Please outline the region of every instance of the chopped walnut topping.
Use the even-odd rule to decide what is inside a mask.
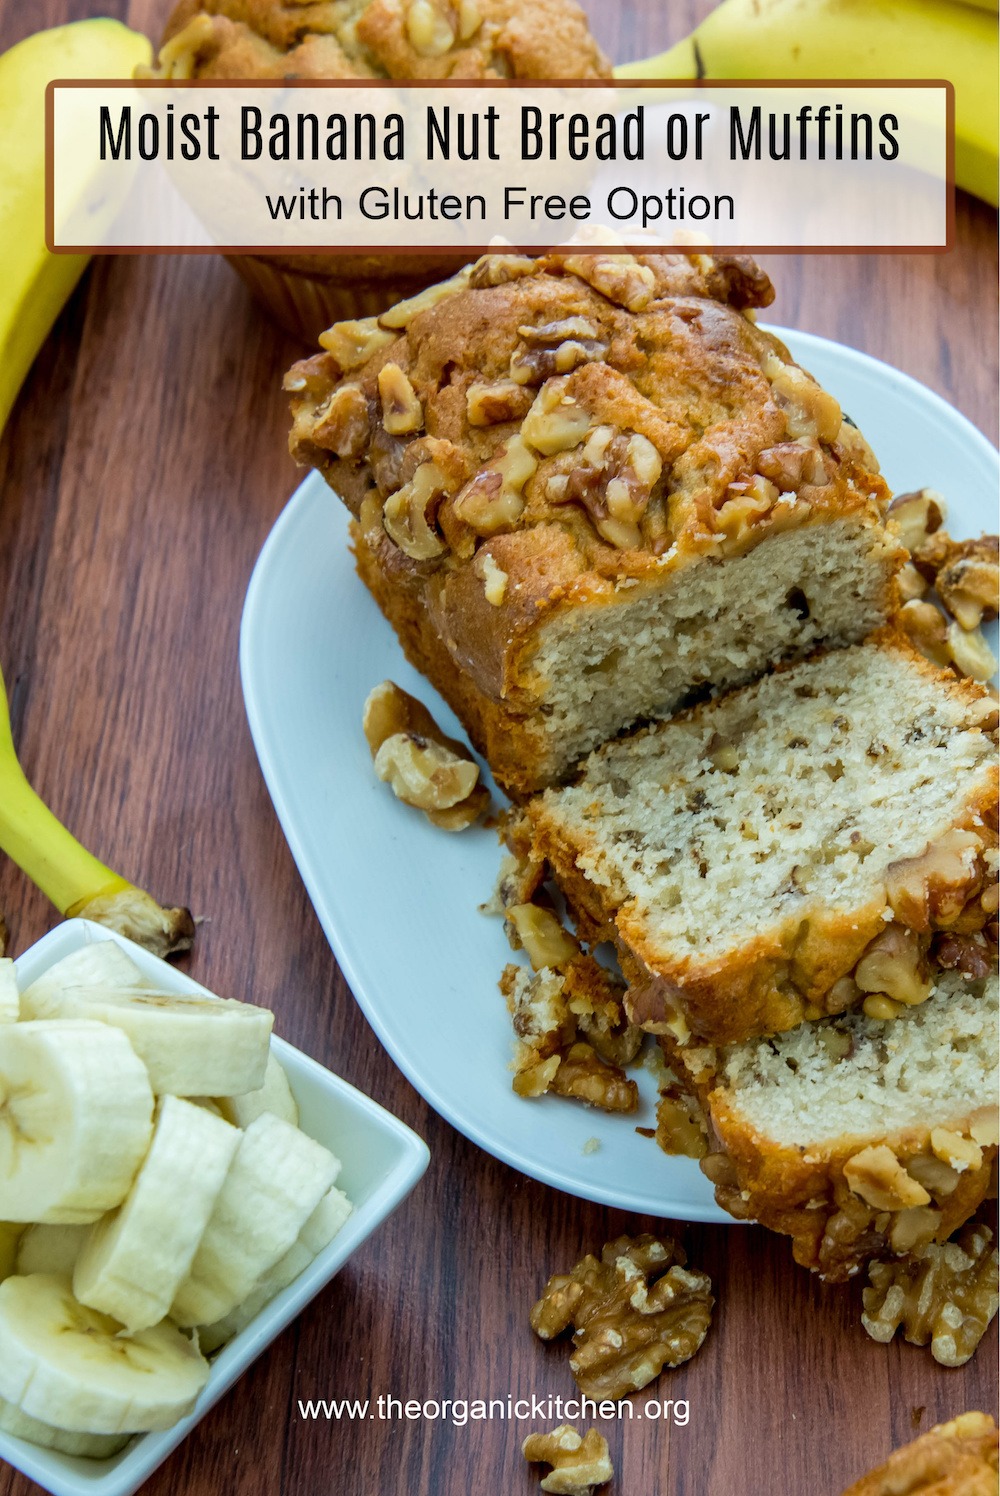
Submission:
[[[317,410],[317,418],[312,437],[316,444],[333,452],[340,458],[355,458],[363,455],[369,440],[370,428],[367,399],[357,383],[345,383],[336,388],[325,404]]]
[[[530,407],[531,395],[523,386],[512,381],[498,381],[490,384],[478,382],[470,385],[466,395],[467,418],[471,426],[482,427],[522,419]]]
[[[591,1044],[578,1040],[560,1057],[560,1061],[549,1082],[548,1089],[556,1094],[583,1101],[609,1113],[634,1113],[638,1106],[638,1089],[636,1083],[628,1078],[618,1066],[604,1061]]]
[[[449,489],[451,480],[438,463],[432,460],[423,463],[417,468],[411,479],[386,500],[383,511],[383,524],[388,535],[405,554],[416,560],[432,560],[444,554],[447,549],[446,543],[433,527],[430,516]]]
[[[614,1477],[607,1442],[597,1430],[589,1429],[583,1437],[571,1425],[563,1424],[550,1433],[537,1433],[527,1436],[522,1445],[522,1452],[528,1463],[543,1463],[552,1466],[551,1472],[540,1481],[541,1490],[561,1496],[591,1496],[596,1487],[605,1484]]]
[[[899,860],[887,866],[885,879],[887,897],[897,918],[911,930],[925,931],[933,927],[945,928],[956,923],[968,902],[976,896],[982,887],[984,874],[982,839],[974,832],[955,829],[945,833],[918,856]]]
[[[887,511],[887,520],[894,522],[905,547],[913,554],[929,537],[940,529],[944,520],[946,510],[945,501],[938,492],[928,488],[897,495],[892,501]]]
[[[906,1341],[920,1345],[930,1344],[933,1357],[944,1366],[957,1367],[969,1361],[998,1307],[998,1256],[990,1229],[978,1223],[966,1226],[956,1239],[942,1244],[931,1243],[904,1260],[872,1262],[869,1268],[870,1286],[864,1289],[862,1323],[870,1336],[883,1343],[891,1340],[901,1325]]]
[[[821,449],[814,444],[805,441],[784,442],[761,452],[757,463],[758,473],[773,483],[782,492],[796,491],[805,484],[822,485],[828,481],[827,467]]]
[[[550,379],[541,388],[521,427],[521,437],[526,444],[544,455],[549,456],[577,446],[582,442],[590,427],[590,415],[565,392],[565,379]]]
[[[446,830],[462,830],[480,817],[489,807],[489,792],[478,782],[480,770],[463,744],[444,735],[424,705],[387,679],[372,690],[365,703],[362,726],[380,779],[388,782],[399,799],[426,812],[431,822]]]
[[[449,51],[455,42],[456,35],[448,19],[431,0],[410,0],[406,13],[406,30],[408,38],[415,51],[422,57],[439,57]]]
[[[405,434],[419,429],[423,423],[423,412],[421,404],[407,375],[396,362],[388,362],[381,367],[378,376],[378,386],[383,415],[383,423],[387,432],[393,435]]]
[[[586,509],[599,535],[617,549],[634,549],[642,545],[642,524],[656,484],[660,478],[662,463],[656,448],[641,433],[616,431],[607,425],[594,428],[584,445],[579,463],[570,469],[564,485],[554,490],[550,479],[549,498],[556,503],[578,502]]]
[[[642,311],[652,301],[655,288],[655,274],[649,267],[641,264],[631,255],[571,254],[560,257],[565,270],[583,280],[608,299],[632,312]]]
[[[947,627],[947,642],[951,661],[962,675],[983,682],[990,680],[997,669],[997,660],[979,628],[968,629],[956,621]]]
[[[968,1138],[957,1132],[942,1128],[936,1128],[931,1131],[930,1138],[931,1150],[936,1157],[959,1173],[969,1170],[977,1170],[982,1166],[983,1156],[981,1146],[972,1138]]]
[[[844,1178],[852,1192],[876,1209],[892,1211],[928,1204],[931,1198],[927,1190],[910,1175],[886,1144],[867,1146],[849,1159],[844,1167]]]
[[[925,1001],[932,991],[932,980],[921,940],[913,930],[893,922],[869,944],[855,968],[853,978],[859,989],[866,994],[884,994],[896,1003],[916,1005]]]
[[[589,1254],[568,1274],[553,1275],[530,1315],[534,1333],[547,1342],[573,1327],[574,1352],[569,1362],[580,1390],[588,1397],[618,1399],[649,1384],[666,1366],[677,1367],[696,1353],[708,1332],[714,1301],[707,1275],[687,1270],[685,1253],[673,1240],[643,1235],[635,1238],[621,1237],[603,1247],[600,1261]]]
[[[984,617],[991,618],[997,615],[1000,584],[1000,561],[998,557],[998,541],[996,536],[983,536],[976,540],[962,543],[954,560],[945,564],[937,574],[935,586],[943,605],[964,629],[970,631],[977,629]]]
[[[915,599],[904,603],[897,616],[899,623],[917,649],[936,665],[943,668],[951,664],[951,654],[948,641],[946,620],[940,610],[930,601]]]
[[[464,267],[456,275],[445,281],[431,285],[413,297],[395,304],[387,311],[381,314],[377,320],[380,328],[396,331],[406,328],[413,319],[449,296],[465,289],[469,282],[471,267]]]
[[[488,465],[467,483],[453,501],[453,511],[457,520],[466,525],[476,534],[486,537],[508,530],[515,525],[524,508],[522,493],[525,484],[537,469],[537,458],[528,450],[520,436],[515,436],[501,446]]]
[[[774,483],[758,474],[749,480],[733,482],[726,490],[723,501],[714,514],[713,521],[715,528],[725,536],[735,549],[744,543],[754,523],[770,512],[780,497],[778,489]]]
[[[493,606],[500,607],[504,600],[509,575],[499,567],[492,555],[484,550],[480,565],[486,599]]]
[[[638,1105],[638,1088],[614,1062],[604,1062],[592,1045],[576,1040],[579,1017],[572,1009],[566,974],[545,968],[534,974],[514,965],[506,966],[500,982],[518,1039],[513,1090],[524,1098],[535,1098],[548,1091],[583,1101],[610,1112],[634,1112]]]
[[[348,373],[366,363],[369,359],[396,340],[396,333],[381,327],[376,316],[359,320],[338,322],[319,335],[320,345],[332,355],[343,373]]]

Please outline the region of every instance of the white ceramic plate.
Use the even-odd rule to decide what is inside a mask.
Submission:
[[[492,890],[500,857],[494,832],[477,828],[455,835],[442,834],[375,780],[361,726],[362,705],[372,685],[388,676],[426,702],[447,732],[462,735],[454,715],[406,661],[392,631],[355,574],[347,545],[347,513],[315,473],[298,488],[267,540],[248,589],[241,631],[241,669],[246,708],[260,763],[280,820],[327,937],[363,1011],[394,1060],[432,1106],[473,1141],[528,1175],[587,1199],[662,1216],[729,1223],[694,1161],[669,1158],[634,1128],[652,1125],[655,1088],[650,1074],[638,1072],[643,1099],[639,1116],[614,1118],[552,1096],[529,1102],[514,1096],[507,1067],[512,1048],[511,1024],[496,981],[511,956],[499,922],[477,912]],[[999,454],[963,417],[923,386],[869,357],[817,337],[778,330],[796,355],[841,401],[878,451],[888,482],[897,492],[927,484],[945,493],[950,505],[949,526],[958,537],[994,527]],[[584,1152],[595,1136],[600,1148]]]
[[[274,1037],[273,1050],[286,1071],[299,1108],[302,1130],[334,1151],[344,1165],[337,1182],[354,1204],[354,1211],[330,1245],[228,1345],[213,1359],[211,1374],[192,1414],[167,1431],[138,1436],[118,1456],[100,1461],[70,1457],[0,1433],[0,1457],[57,1496],[131,1496],[274,1339],[320,1291],[383,1220],[398,1206],[423,1174],[430,1156],[424,1143],[400,1121],[285,1041]],[[205,990],[182,973],[133,944],[86,920],[72,920],[58,926],[16,961],[19,987],[23,989],[52,965],[90,940],[116,940],[163,991],[205,995]]]

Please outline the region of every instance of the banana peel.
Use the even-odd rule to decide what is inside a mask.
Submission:
[[[79,843],[33,790],[21,767],[14,748],[5,685],[0,674],[0,846],[65,916],[89,918],[135,941],[161,958],[191,948],[196,924],[187,908],[163,908],[150,895],[107,867]],[[0,937],[4,929],[0,918]]]
[[[995,206],[998,202],[998,159],[1000,148],[996,87],[998,64],[998,22],[996,6],[961,0],[809,0],[724,0],[692,34],[661,55],[615,68],[616,78],[717,79],[884,79],[888,73],[902,79],[948,79],[954,84],[956,104],[956,176],[957,184]]]
[[[45,163],[45,88],[55,78],[129,78],[135,67],[152,60],[149,40],[110,18],[94,18],[39,32],[0,55],[0,428],[1,432],[25,377],[51,327],[87,265],[87,256],[50,254],[44,241]],[[86,191],[86,180],[80,181],[81,194]]]

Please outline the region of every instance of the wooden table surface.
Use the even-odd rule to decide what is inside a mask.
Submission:
[[[538,1490],[518,1450],[533,1422],[302,1421],[298,1398],[432,1398],[573,1395],[565,1346],[543,1347],[527,1328],[527,1309],[546,1278],[619,1233],[659,1229],[660,1222],[580,1202],[523,1177],[480,1151],[435,1115],[382,1051],[338,971],[285,844],[256,763],[241,699],[236,650],[242,601],[255,558],[299,476],[287,455],[282,373],[300,350],[268,323],[221,259],[176,256],[97,260],[36,361],[0,446],[0,653],[23,762],[40,791],[93,849],[162,898],[187,902],[205,920],[186,969],[214,990],[274,1007],[280,1033],[397,1114],[429,1142],[432,1163],[416,1192],[203,1422],[145,1488],[150,1495],[318,1496],[322,1493],[470,1496]],[[714,1325],[698,1356],[655,1386],[656,1396],[690,1401],[687,1427],[627,1420],[606,1424],[620,1496],[833,1496],[915,1431],[966,1409],[995,1407],[996,1328],[968,1367],[944,1371],[921,1348],[874,1344],[859,1327],[860,1288],[828,1289],[794,1266],[787,1242],[761,1228],[681,1227],[691,1263],[710,1272],[718,1299]],[[772,257],[777,320],[851,343],[925,381],[995,438],[996,215],[960,194],[957,248],[947,256]],[[655,0],[590,0],[596,34],[616,60],[662,49],[711,6]],[[0,50],[36,28],[105,11],[154,34],[167,15],[167,0],[0,0]],[[6,861],[0,891],[15,954],[53,926],[55,913]],[[1,1466],[0,1496],[26,1496],[35,1486]]]

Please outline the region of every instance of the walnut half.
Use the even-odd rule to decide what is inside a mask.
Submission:
[[[549,1433],[535,1433],[527,1436],[522,1445],[522,1452],[528,1463],[545,1463],[552,1467],[551,1472],[540,1481],[541,1490],[561,1496],[590,1496],[595,1488],[610,1481],[614,1474],[607,1442],[597,1430],[589,1429],[583,1437],[573,1426],[564,1424]]]
[[[870,1286],[864,1289],[862,1324],[871,1337],[882,1342],[890,1341],[902,1325],[905,1340],[918,1345],[930,1345],[933,1358],[944,1366],[958,1367],[970,1359],[998,1308],[998,1254],[993,1244],[993,1232],[983,1224],[970,1224],[952,1241],[929,1245],[901,1260],[871,1262],[869,1269]]]
[[[389,784],[399,800],[425,812],[432,823],[446,830],[463,830],[486,812],[490,803],[489,792],[479,781],[479,768],[463,744],[444,735],[424,705],[387,679],[374,688],[365,702],[362,725],[378,777]]]
[[[553,1275],[529,1315],[532,1328],[541,1340],[551,1340],[573,1327],[574,1352],[569,1361],[575,1379],[584,1395],[596,1399],[619,1399],[651,1383],[666,1366],[673,1368],[690,1359],[702,1345],[708,1330],[714,1305],[710,1280],[705,1274],[687,1270],[685,1252],[672,1240],[643,1235],[633,1238],[621,1237],[603,1247],[600,1261],[589,1253],[567,1274]]]

